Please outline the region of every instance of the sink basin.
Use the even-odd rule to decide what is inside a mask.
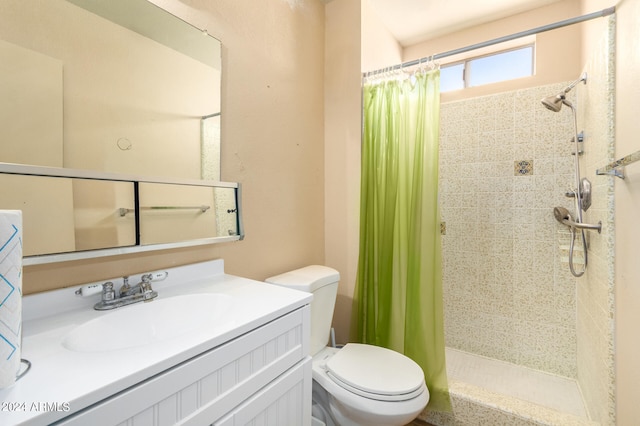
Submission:
[[[232,297],[227,294],[193,294],[154,300],[118,308],[100,317],[78,326],[69,332],[63,340],[62,345],[69,350],[80,352],[101,352],[118,350],[142,346],[157,342],[164,341],[196,331],[210,329],[222,323],[229,324],[228,315],[233,306]]]

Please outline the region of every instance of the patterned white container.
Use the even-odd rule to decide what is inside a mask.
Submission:
[[[20,367],[21,351],[22,289],[22,211],[8,210],[0,210],[0,217],[0,388],[5,388],[14,384]]]

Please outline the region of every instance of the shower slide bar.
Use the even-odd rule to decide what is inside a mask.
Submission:
[[[189,210],[198,209],[203,213],[210,209],[210,206],[204,205],[199,206],[158,206],[140,207],[140,210]],[[119,208],[118,211],[121,217],[125,216],[127,213],[134,212],[136,209],[126,208]]]
[[[625,167],[636,162],[640,161],[640,151],[636,151],[636,152],[627,156],[621,158],[613,162],[608,165],[596,170],[596,175],[609,175],[618,177],[625,180]]]
[[[373,71],[364,72],[362,77],[368,77],[386,71],[392,71],[414,66],[447,57],[471,51],[501,43],[544,32],[568,26],[597,18],[609,16],[615,13],[615,5],[603,10],[560,21],[550,24],[523,31],[456,49],[440,53],[427,57],[402,63],[389,67]]]

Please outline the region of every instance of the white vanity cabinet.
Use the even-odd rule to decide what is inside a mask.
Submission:
[[[56,423],[62,425],[96,426],[103,425],[157,426],[178,424],[191,425],[247,425],[302,426],[311,424],[311,359],[308,355],[309,341],[309,306],[305,305],[180,364],[118,393]],[[115,368],[115,364],[104,368]]]

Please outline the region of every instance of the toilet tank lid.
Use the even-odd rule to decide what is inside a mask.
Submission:
[[[269,283],[291,288],[302,291],[312,292],[324,286],[338,282],[340,278],[339,272],[332,268],[320,265],[312,265],[291,271],[265,279]]]

